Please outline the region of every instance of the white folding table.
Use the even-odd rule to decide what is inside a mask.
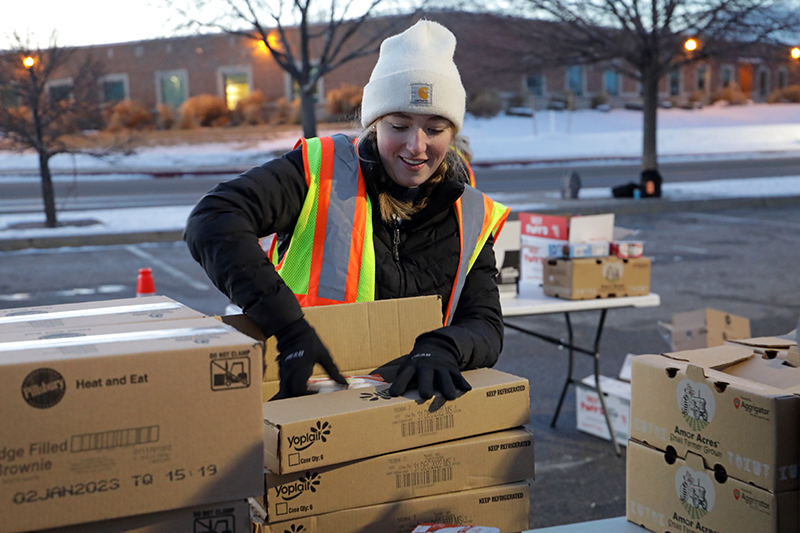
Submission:
[[[567,376],[550,427],[555,427],[569,384],[588,387],[573,377],[574,357],[575,352],[594,357],[594,368],[595,386],[590,388],[597,391],[615,450],[617,456],[621,455],[619,444],[616,439],[600,385],[599,368],[599,346],[607,312],[609,309],[630,307],[639,308],[654,307],[660,305],[660,298],[658,294],[652,293],[642,296],[603,298],[588,300],[568,300],[545,296],[540,286],[520,284],[518,294],[511,296],[500,296],[505,326],[538,338],[562,348],[567,348],[569,356]],[[508,318],[549,314],[564,313],[567,330],[567,340],[536,332],[508,321]],[[575,346],[570,312],[601,311],[592,349]]]

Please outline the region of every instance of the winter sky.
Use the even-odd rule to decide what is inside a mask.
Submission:
[[[160,0],[128,0],[122,3],[105,0],[38,0],[16,1],[4,1],[0,20],[0,49],[9,49],[13,33],[17,31],[23,38],[29,34],[33,45],[37,42],[42,46],[47,46],[52,31],[57,30],[59,45],[77,46],[123,42],[168,36],[172,33],[172,24],[167,20],[173,12],[157,6],[163,5]]]

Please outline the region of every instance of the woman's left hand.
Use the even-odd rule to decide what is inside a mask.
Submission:
[[[426,399],[433,397],[435,391],[440,392],[445,399],[452,400],[456,398],[459,392],[465,392],[471,390],[471,386],[461,374],[456,357],[436,339],[423,339],[416,342],[412,352],[404,356],[397,372],[397,376],[389,389],[390,396],[400,396],[408,389],[415,377],[421,398]]]

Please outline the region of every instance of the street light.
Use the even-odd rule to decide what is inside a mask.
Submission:
[[[26,69],[31,69],[34,65],[35,61],[33,57],[29,56],[28,56],[23,59],[23,64]]]
[[[791,57],[794,59],[800,59],[800,47],[793,47],[791,51]]]
[[[691,52],[696,50],[698,46],[697,42],[694,38],[690,38],[685,41],[684,46],[686,50]]]

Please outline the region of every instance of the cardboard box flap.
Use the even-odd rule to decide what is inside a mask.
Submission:
[[[580,243],[585,243],[593,241],[610,241],[614,240],[614,223],[615,215],[611,213],[606,214],[572,217],[569,222],[569,243],[573,244]]]
[[[315,329],[341,371],[346,373],[367,368],[373,369],[410,352],[417,336],[442,326],[442,304],[439,296],[416,297],[305,308],[304,313],[307,320]],[[275,361],[278,354],[275,336],[266,340],[264,382],[279,380],[278,367]],[[245,315],[220,316],[222,321],[259,340],[264,340],[264,336],[256,325]],[[321,366],[317,364],[313,376],[327,375]]]
[[[662,355],[674,360],[690,363],[695,365],[721,371],[726,368],[741,362],[754,356],[753,350],[744,346],[730,345],[725,345],[717,347],[666,353]]]
[[[780,350],[786,350],[793,346],[798,346],[796,341],[779,337],[757,337],[757,338],[730,340],[728,340],[729,343],[758,348]]]

